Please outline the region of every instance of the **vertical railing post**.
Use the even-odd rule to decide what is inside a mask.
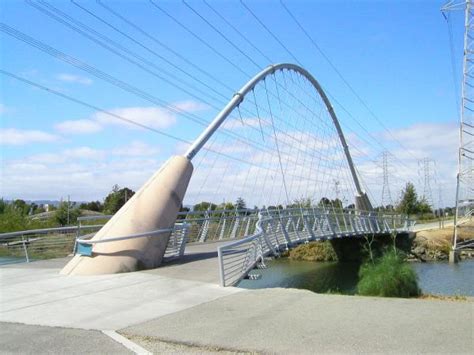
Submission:
[[[183,223],[182,230],[182,237],[181,242],[179,248],[179,255],[180,257],[184,255],[186,245],[188,236],[189,228],[190,225],[187,223]]]
[[[217,250],[218,251],[218,255],[219,273],[220,284],[223,288],[224,287],[226,286],[224,272],[224,265],[223,254],[220,246]]]
[[[22,242],[25,255],[26,261],[27,262],[31,261],[29,259],[29,257],[28,252],[26,244],[26,240],[25,242],[24,237],[22,234]]]

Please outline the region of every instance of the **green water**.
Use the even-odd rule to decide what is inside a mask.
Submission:
[[[268,269],[251,271],[262,276],[260,280],[244,280],[240,282],[239,287],[252,289],[277,287],[307,289],[319,293],[336,292],[346,294],[355,294],[358,280],[358,273],[359,265],[354,263],[346,263],[330,262],[320,263],[300,261],[292,261],[286,258],[282,258],[267,262]],[[461,295],[474,296],[474,260],[467,260],[454,265],[447,263],[411,263],[418,276],[421,289],[423,293],[445,295]]]

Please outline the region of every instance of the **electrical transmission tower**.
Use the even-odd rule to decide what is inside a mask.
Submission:
[[[461,93],[461,110],[459,132],[458,168],[456,194],[456,208],[454,224],[455,225],[452,243],[453,252],[457,249],[457,239],[461,228],[467,228],[466,223],[472,219],[474,208],[474,98],[474,25],[473,2],[470,0],[465,1],[450,1],[442,8],[443,14],[455,10],[464,10],[465,15],[464,22],[465,27],[464,34],[463,73],[463,77]]]
[[[382,155],[383,178],[382,195],[381,199],[381,203],[382,207],[391,206],[393,207],[393,202],[391,194],[389,180],[388,161],[388,157],[389,153],[385,150]]]
[[[433,169],[431,169],[432,163],[434,166],[434,161],[429,158],[425,158],[418,161],[419,166],[421,170],[421,174],[423,183],[423,195],[422,195],[424,199],[430,207],[434,208],[434,203],[432,191],[432,187],[431,189],[433,178]]]

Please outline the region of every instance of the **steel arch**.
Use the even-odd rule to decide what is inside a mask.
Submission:
[[[336,115],[332,106],[327,96],[318,81],[305,69],[298,65],[290,63],[279,63],[267,67],[252,78],[238,91],[224,108],[217,115],[207,128],[201,134],[193,143],[185,153],[185,157],[191,161],[193,158],[206,143],[236,107],[243,101],[245,96],[260,82],[264,80],[267,76],[272,74],[279,70],[292,70],[304,76],[309,81],[319,94],[325,105],[331,117],[336,129],[345,154],[356,189],[359,196],[366,196],[361,187],[347,143]]]

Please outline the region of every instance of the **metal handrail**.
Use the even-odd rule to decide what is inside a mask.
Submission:
[[[25,235],[30,234],[46,234],[50,232],[72,231],[76,231],[78,228],[78,226],[68,226],[66,227],[56,227],[52,228],[36,229],[19,231],[3,233],[0,234],[0,240],[6,238]],[[81,226],[81,228],[96,228],[104,226],[102,225],[83,225],[85,226]]]
[[[81,238],[76,239],[77,243],[88,244],[96,244],[117,241],[131,239],[146,237],[153,237],[163,233],[169,232],[186,228],[185,224],[172,228],[160,229],[148,232],[129,235],[119,237],[115,237],[98,240],[92,240]],[[93,236],[88,237],[92,238]]]

